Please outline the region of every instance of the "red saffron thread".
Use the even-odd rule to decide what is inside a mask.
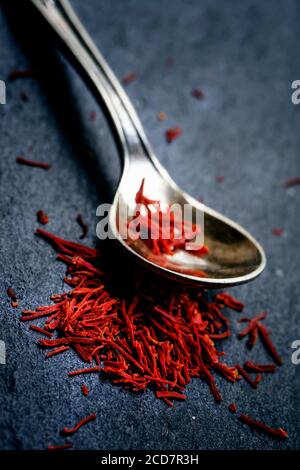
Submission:
[[[165,112],[158,112],[157,115],[157,119],[160,121],[165,121],[167,118],[167,116]]]
[[[159,398],[169,398],[173,399],[186,400],[186,395],[181,394],[177,392],[169,391],[157,391],[156,393],[156,397]]]
[[[260,383],[263,377],[262,373],[258,373],[256,376],[254,381],[256,384],[257,385]]]
[[[262,340],[266,348],[271,356],[275,362],[279,366],[283,364],[283,362],[273,343],[272,342],[270,337],[266,329],[262,323],[258,322],[257,326]]]
[[[58,347],[47,353],[45,357],[46,359],[59,354],[69,350],[71,348],[68,346],[60,346],[62,347]]]
[[[236,403],[233,403],[229,404],[228,408],[231,413],[236,413],[237,411],[237,407]]]
[[[293,186],[300,185],[300,176],[296,176],[298,177],[294,177],[289,179],[284,182],[284,187],[288,188]]]
[[[167,143],[171,143],[180,136],[181,136],[183,132],[181,128],[179,127],[174,127],[169,129],[168,128],[165,132],[165,135]]]
[[[86,417],[81,420],[72,428],[70,428],[64,427],[61,432],[62,435],[71,435],[78,431],[82,426],[96,419],[96,413],[92,413],[92,414]]]
[[[30,325],[29,329],[33,331],[37,332],[46,336],[49,338],[51,338],[53,336],[52,333],[46,330],[35,325]]]
[[[256,316],[252,318],[243,317],[238,321],[241,322],[248,322],[248,324],[238,335],[239,339],[241,339],[246,336],[250,336],[247,342],[247,345],[251,350],[256,343],[258,338],[258,322],[261,320],[266,318],[267,314],[267,312],[262,312]]]
[[[65,443],[67,444],[57,445],[49,445],[47,448],[48,451],[54,451],[65,450],[69,449],[73,447],[73,444],[71,443]]]
[[[250,427],[267,435],[272,437],[281,439],[285,439],[288,437],[288,433],[282,428],[281,427],[277,429],[269,426],[260,421],[254,419],[245,414],[241,414],[239,417],[240,421],[246,424]]]
[[[278,236],[279,237],[283,235],[284,231],[282,228],[274,228],[272,229],[272,233],[274,236]]]
[[[276,370],[276,366],[273,364],[254,364],[253,362],[249,361],[247,361],[244,365],[245,368],[251,371],[259,373],[274,373]]]
[[[98,372],[100,372],[101,368],[99,366],[95,366],[97,367],[94,367],[82,369],[77,370],[69,372],[68,375],[70,377],[77,376],[75,375],[88,374]]]
[[[32,78],[36,78],[36,76],[33,70],[27,69],[14,69],[9,73],[8,78],[10,81],[14,81],[18,79]]]
[[[47,170],[51,168],[51,165],[47,163],[38,161],[33,161],[35,160],[28,159],[22,156],[20,156],[16,158],[17,163],[28,166],[35,167]]]
[[[244,306],[244,304],[239,301],[232,296],[227,293],[220,293],[222,294],[217,294],[215,297],[216,301],[223,305],[228,307],[239,312],[240,312],[243,310]]]
[[[47,214],[44,211],[40,210],[36,212],[36,214],[38,222],[41,224],[45,225],[49,222],[49,218]]]
[[[8,287],[7,292],[8,297],[11,299],[11,305],[13,308],[17,308],[19,306],[16,293],[12,287]]]
[[[204,92],[201,89],[197,88],[192,90],[191,95],[195,98],[199,100],[202,100],[205,96]]]
[[[126,75],[121,79],[121,83],[125,86],[129,85],[129,84],[138,79],[138,73],[134,72],[132,72]]]
[[[257,388],[257,384],[252,379],[249,375],[244,369],[242,366],[238,365],[237,364],[236,368],[243,378],[250,384],[252,388],[256,389]]]
[[[225,177],[221,175],[217,175],[216,178],[215,177],[217,183],[223,183],[225,179]]]
[[[88,396],[89,392],[89,390],[87,386],[85,386],[87,385],[83,383],[81,387],[82,393],[85,397]]]

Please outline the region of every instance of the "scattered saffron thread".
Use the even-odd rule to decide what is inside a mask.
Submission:
[[[256,384],[257,385],[260,383],[263,377],[262,373],[258,373],[256,376],[254,381]]]
[[[253,362],[249,361],[247,361],[244,365],[245,368],[253,372],[262,373],[274,373],[276,370],[276,366],[273,364],[254,364]]]
[[[86,397],[87,395],[88,397],[89,391],[89,390],[87,386],[85,386],[87,385],[83,383],[81,387],[82,394]]]
[[[237,364],[236,368],[242,377],[250,384],[252,388],[256,389],[257,387],[257,386],[256,382],[252,380],[252,379],[242,366],[238,365]]]
[[[36,212],[36,214],[38,222],[41,224],[45,225],[49,222],[49,218],[47,214],[44,211],[40,210]]]
[[[236,413],[237,411],[237,407],[236,403],[231,403],[228,407],[229,411],[232,413]]]
[[[265,327],[261,322],[258,322],[257,326],[262,340],[265,346],[265,347],[275,362],[279,366],[283,364],[283,362],[280,356],[271,340],[270,336]]]
[[[165,131],[165,135],[167,143],[171,143],[180,136],[181,136],[183,132],[181,128],[179,127],[172,127],[174,128],[170,128]]]
[[[293,186],[300,185],[300,176],[296,176],[298,177],[294,177],[289,179],[285,181],[284,186],[284,187],[288,188]]]
[[[33,70],[27,69],[14,69],[9,73],[8,78],[10,81],[14,81],[18,79],[32,78],[36,78],[36,76]]]
[[[156,397],[159,398],[169,398],[173,399],[186,400],[187,396],[177,392],[171,391],[157,391],[156,393]]]
[[[20,156],[16,158],[17,163],[28,166],[35,167],[47,170],[51,168],[51,165],[47,163],[38,161],[33,161],[35,160],[28,159],[22,156]]]
[[[195,98],[199,100],[202,100],[205,96],[204,92],[201,89],[197,88],[191,91],[191,95]]]
[[[157,119],[160,121],[165,121],[167,118],[167,116],[165,112],[158,112],[157,115]]]
[[[71,377],[84,374],[88,374],[93,373],[100,372],[101,368],[98,366],[89,368],[83,369],[81,369],[69,372],[68,375],[70,377]]]
[[[278,236],[279,237],[283,235],[284,231],[282,228],[274,228],[272,229],[272,233],[274,236]]]
[[[215,176],[217,177],[215,178],[217,183],[223,183],[225,179],[225,177],[221,175],[217,175],[219,176]]]
[[[129,84],[138,79],[138,74],[136,72],[132,72],[128,74],[121,79],[121,83],[125,86],[129,85]]]
[[[73,444],[71,443],[65,443],[67,444],[57,445],[49,445],[47,448],[48,451],[54,451],[65,450],[69,449],[73,447]]]
[[[11,305],[13,308],[17,308],[19,306],[16,293],[12,287],[8,287],[7,292],[8,297],[11,299]]]
[[[47,359],[64,352],[69,350],[71,348],[68,346],[60,346],[62,347],[58,347],[47,353],[45,357]]]
[[[72,428],[70,428],[64,427],[61,432],[62,435],[71,435],[78,431],[82,426],[96,419],[96,415],[97,414],[93,413],[92,414],[86,417],[81,420]]]
[[[244,308],[244,304],[239,301],[227,293],[220,293],[222,294],[217,294],[216,297],[217,301],[226,306],[238,312],[241,312]]]
[[[266,318],[267,314],[266,312],[263,312],[253,318],[242,317],[239,321],[242,322],[248,322],[248,325],[239,333],[238,337],[241,339],[246,336],[249,336],[248,343],[248,347],[252,348],[260,335],[262,342],[269,353],[277,365],[282,365],[283,362],[280,356],[271,340],[269,334],[264,326],[260,321]]]
[[[30,325],[29,329],[33,331],[37,332],[46,336],[49,338],[53,337],[52,336],[52,333],[46,330],[35,325]]]
[[[265,424],[260,421],[254,419],[244,414],[240,414],[239,419],[240,421],[246,424],[250,427],[256,430],[266,434],[272,437],[281,439],[285,439],[288,437],[288,433],[282,428],[281,427],[277,429],[271,427]]]

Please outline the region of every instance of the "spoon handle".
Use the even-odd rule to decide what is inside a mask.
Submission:
[[[125,164],[134,156],[140,158],[144,156],[151,160],[156,160],[153,153],[140,121],[133,106],[123,88],[75,13],[68,0],[29,0],[42,15],[55,34],[64,52],[70,59],[86,82],[96,98],[104,107],[113,131],[118,139],[119,149]]]

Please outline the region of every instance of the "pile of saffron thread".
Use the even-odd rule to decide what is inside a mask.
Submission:
[[[134,217],[128,224],[129,234],[134,240],[137,237],[143,240],[154,255],[158,255],[163,254],[172,255],[180,250],[186,250],[186,244],[195,238],[201,231],[200,225],[184,220],[175,213],[170,204],[163,208],[159,200],[151,199],[144,194],[144,190],[145,178],[143,178],[139,189],[135,197],[135,201],[136,205]],[[189,252],[196,256],[203,256],[209,253],[207,245],[201,245],[200,247]]]
[[[41,332],[48,336],[58,332],[58,337],[39,340],[40,346],[48,350],[47,357],[64,352],[72,347],[86,364],[96,363],[96,367],[70,372],[70,376],[85,373],[100,372],[111,377],[113,383],[138,391],[151,387],[157,396],[172,407],[174,399],[185,399],[184,389],[192,377],[198,377],[206,381],[216,400],[221,402],[221,395],[216,385],[213,371],[234,382],[240,378],[236,367],[226,365],[222,360],[223,353],[218,352],[214,340],[230,337],[229,320],[220,312],[225,303],[240,311],[243,305],[225,294],[219,294],[214,302],[207,300],[203,292],[176,287],[173,292],[167,292],[163,286],[136,284],[130,298],[118,297],[111,288],[106,267],[102,265],[100,253],[94,249],[59,238],[39,228],[36,233],[53,244],[59,252],[57,258],[67,264],[67,276],[64,281],[73,288],[70,292],[52,295],[53,304],[22,312],[21,321],[30,321],[41,318],[46,318]]]
[[[27,322],[39,319],[45,320],[43,327],[30,326],[32,330],[47,337],[39,340],[39,345],[46,350],[46,359],[72,348],[88,366],[68,373],[69,377],[95,373],[135,392],[152,389],[158,399],[173,407],[174,400],[186,400],[185,388],[192,378],[196,377],[206,382],[216,401],[220,402],[222,397],[215,380],[216,373],[232,383],[243,378],[256,388],[264,373],[274,372],[276,367],[271,364],[257,365],[247,361],[244,366],[227,364],[223,360],[223,354],[214,342],[228,338],[231,334],[229,318],[222,311],[226,306],[240,313],[244,305],[226,293],[219,293],[211,300],[206,292],[177,286],[172,290],[161,284],[150,284],[140,277],[128,286],[118,291],[105,259],[98,250],[60,238],[39,228],[36,233],[54,246],[58,252],[57,259],[67,264],[67,275],[64,280],[71,288],[70,292],[51,295],[53,304],[23,311],[21,320]],[[282,362],[262,322],[266,315],[262,314],[253,319],[241,318],[249,323],[241,333],[241,337],[248,335],[253,344],[253,335],[260,338],[270,355],[279,366]],[[285,439],[288,435],[282,428],[273,428],[244,415],[240,415],[239,419],[250,426],[273,437]],[[74,432],[83,424],[92,418],[88,417],[74,427]],[[254,381],[247,372],[257,374]],[[230,408],[235,412],[237,407],[233,403]],[[85,395],[89,392],[84,385],[83,391]]]

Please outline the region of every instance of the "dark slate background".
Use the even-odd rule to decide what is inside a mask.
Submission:
[[[44,45],[41,36],[35,37],[33,25],[25,23],[25,32],[18,23],[26,18],[15,11],[0,11],[0,78],[6,80],[11,68],[39,68],[39,79],[7,82],[7,105],[0,105],[0,133],[1,137],[0,180],[1,247],[0,268],[0,339],[6,341],[7,365],[0,365],[0,449],[43,449],[50,443],[60,443],[59,429],[96,410],[99,418],[78,432],[73,439],[76,449],[287,449],[300,447],[299,398],[300,367],[291,364],[291,341],[300,338],[299,263],[299,188],[283,189],[283,181],[299,174],[300,109],[291,103],[291,81],[300,78],[300,56],[297,49],[300,29],[300,4],[295,0],[236,1],[206,0],[87,0],[72,0],[73,5],[119,78],[135,70],[141,77],[127,88],[157,154],[177,182],[195,197],[203,196],[206,203],[236,220],[253,233],[266,249],[268,267],[258,280],[231,291],[247,304],[246,313],[253,314],[265,309],[271,313],[266,323],[285,362],[279,373],[265,378],[256,393],[243,381],[233,386],[219,379],[225,402],[217,406],[204,383],[196,379],[188,388],[188,400],[169,409],[149,392],[137,396],[92,377],[85,379],[92,391],[87,399],[80,392],[81,378],[66,379],[67,372],[82,365],[72,352],[45,362],[42,351],[34,345],[38,336],[18,321],[20,310],[11,309],[5,289],[12,284],[20,297],[20,308],[32,308],[47,302],[50,294],[62,290],[64,267],[56,262],[53,249],[32,235],[37,226],[35,212],[44,209],[50,216],[49,231],[79,241],[80,231],[75,219],[78,212],[83,213],[91,228],[87,243],[95,244],[96,207],[102,201],[109,201],[117,184],[120,169],[117,151],[105,119],[82,82],[64,61]],[[227,404],[235,400],[241,410],[270,424],[287,428],[290,438],[281,443],[251,431],[227,411]],[[54,166],[50,172],[16,165],[15,159],[20,154],[49,162]],[[224,347],[232,363],[245,360],[246,348],[233,336]],[[163,132],[170,126],[182,126],[184,134],[175,142],[167,146]],[[261,362],[269,360],[259,345],[250,356]],[[190,93],[197,86],[205,92],[205,100],[197,101]],[[168,120],[162,123],[155,118],[158,111],[167,112]],[[281,238],[271,235],[274,227],[282,227],[285,232]],[[28,93],[29,101],[25,103],[19,98],[22,91]],[[90,111],[97,111],[95,123],[89,120]],[[168,56],[174,59],[173,67],[165,65]],[[225,178],[222,184],[215,181],[220,174]]]

